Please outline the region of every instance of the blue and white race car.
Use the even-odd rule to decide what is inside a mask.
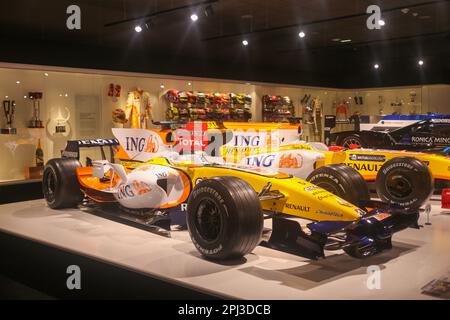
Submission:
[[[379,122],[371,127],[370,129],[358,131],[346,131],[331,134],[331,140],[334,144],[348,148],[357,147],[384,149],[409,150],[436,150],[450,147],[450,115],[436,114],[429,114],[423,115],[396,115],[386,116]]]

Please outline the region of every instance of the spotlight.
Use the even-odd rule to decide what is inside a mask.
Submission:
[[[300,38],[304,38],[306,36],[305,32],[302,31],[298,34]]]
[[[190,82],[188,82],[188,86],[191,86],[193,84]]]
[[[198,20],[199,18],[197,14],[192,14],[190,17],[190,19],[194,22]]]
[[[138,26],[135,26],[134,30],[138,33],[140,33],[142,31],[142,27],[140,25],[136,25]]]
[[[386,24],[384,20],[379,20],[378,22],[379,26],[385,26],[385,24]]]
[[[419,66],[423,66],[424,65],[424,61],[423,60],[419,60],[418,62]]]
[[[48,73],[44,73],[44,76],[48,77],[50,75]]]
[[[375,69],[379,69],[380,65],[379,67],[379,64],[375,64],[374,67]]]
[[[214,13],[213,7],[210,5],[206,6],[206,7],[204,11],[204,15],[207,17],[211,17]]]
[[[249,42],[247,40],[243,40],[242,43],[244,46],[248,46]]]
[[[21,82],[20,81],[16,81],[16,84],[20,84]]]
[[[165,87],[162,83],[160,86],[161,89],[164,89]]]

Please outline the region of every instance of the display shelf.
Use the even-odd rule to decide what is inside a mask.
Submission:
[[[421,293],[421,288],[431,281],[444,275],[449,269],[450,234],[447,229],[450,213],[434,205],[431,215],[432,226],[426,226],[420,230],[408,229],[395,235],[392,250],[364,260],[356,260],[341,252],[327,252],[327,258],[315,261],[258,246],[253,253],[240,260],[217,263],[203,259],[193,246],[186,231],[174,231],[169,239],[149,232],[75,209],[56,211],[49,209],[43,199],[0,206],[0,231],[54,248],[93,259],[126,270],[187,288],[209,293],[213,296],[246,299],[432,299]],[[367,288],[367,269],[370,265],[380,267],[381,290]],[[421,225],[426,222],[422,216]],[[52,266],[52,261],[46,261]]]

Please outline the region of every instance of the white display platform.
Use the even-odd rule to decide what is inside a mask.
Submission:
[[[441,277],[450,271],[450,210],[443,210],[435,204],[429,218],[433,224],[420,230],[408,229],[395,235],[392,250],[364,260],[353,259],[342,252],[327,252],[327,258],[314,261],[259,246],[243,260],[219,264],[203,259],[190,241],[187,231],[172,231],[172,238],[167,238],[133,227],[74,209],[59,211],[48,209],[43,199],[0,206],[0,231],[8,233],[75,253],[156,278],[179,284],[223,297],[246,299],[433,299],[421,293],[421,288],[434,279]],[[381,269],[381,289],[369,290],[367,286],[367,266],[376,265]],[[424,224],[425,216],[419,221]]]

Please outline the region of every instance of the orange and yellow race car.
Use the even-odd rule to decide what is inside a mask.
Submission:
[[[347,191],[366,201],[357,206],[316,185],[291,175],[264,168],[257,168],[245,165],[224,163],[223,158],[202,153],[183,155],[176,151],[176,143],[171,142],[170,132],[135,129],[113,129],[116,139],[70,141],[61,158],[49,160],[45,166],[43,180],[43,192],[49,208],[58,209],[94,204],[120,215],[124,213],[163,225],[160,221],[182,215],[187,226],[193,243],[201,254],[212,259],[228,259],[242,256],[250,252],[259,244],[275,249],[316,259],[324,256],[324,250],[343,250],[351,256],[358,258],[364,258],[390,248],[392,235],[408,227],[418,228],[419,208],[404,208],[370,200],[361,175],[348,166],[340,165],[333,167],[341,179],[350,181],[358,186],[347,185]],[[100,159],[92,160],[93,151],[88,158],[84,167],[79,160],[82,147],[100,149]],[[272,219],[271,236],[263,232],[263,219]],[[294,159],[286,159],[288,165],[299,165]]]
[[[433,186],[440,190],[450,185],[450,158],[446,155],[389,150],[329,148],[321,143],[300,141],[301,129],[297,124],[281,123],[273,123],[193,122],[180,127],[176,130],[166,129],[171,134],[172,144],[177,152],[182,154],[202,152],[210,156],[219,156],[227,162],[259,168],[267,168],[308,180],[328,190],[353,203],[358,203],[359,195],[348,189],[375,188],[380,200],[405,207],[418,207],[433,193]],[[339,176],[341,164],[348,166],[361,175],[365,183],[359,184]],[[430,182],[428,171],[432,174],[433,182]]]

